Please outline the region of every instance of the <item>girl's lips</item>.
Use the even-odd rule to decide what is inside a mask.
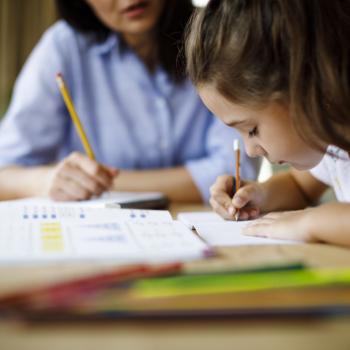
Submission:
[[[136,18],[142,15],[143,15],[146,10],[148,5],[148,1],[138,1],[124,9],[122,12],[125,15],[130,19]]]

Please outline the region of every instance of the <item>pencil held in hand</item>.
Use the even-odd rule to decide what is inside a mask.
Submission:
[[[237,139],[236,138],[233,142],[233,148],[235,156],[235,180],[234,182],[235,186],[234,191],[234,195],[239,190],[240,186],[240,149],[239,140]],[[235,216],[235,220],[238,221],[239,217],[239,210],[236,210]]]
[[[61,73],[56,74],[56,80],[59,88],[69,113],[72,119],[85,151],[89,158],[94,160],[95,156],[82,125],[79,117],[74,107],[72,100]]]

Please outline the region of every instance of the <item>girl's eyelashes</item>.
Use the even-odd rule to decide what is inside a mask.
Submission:
[[[249,131],[248,134],[250,138],[252,137],[257,136],[258,132],[258,128],[256,127],[255,127]]]

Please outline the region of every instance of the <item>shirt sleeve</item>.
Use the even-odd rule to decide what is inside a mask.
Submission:
[[[57,159],[59,146],[63,141],[65,128],[67,127],[67,114],[54,78],[58,72],[66,73],[64,54],[65,48],[60,47],[60,38],[62,24],[58,23],[46,32],[32,52],[16,81],[11,102],[9,107],[0,126],[0,166],[14,165],[35,165],[48,163]]]
[[[205,202],[208,202],[210,197],[209,189],[219,175],[228,174],[234,175],[235,167],[235,161],[233,149],[233,139],[240,139],[241,153],[241,178],[248,180],[256,180],[258,171],[260,164],[260,160],[249,158],[245,151],[242,139],[236,130],[227,126],[216,118],[214,118],[208,130],[205,145],[206,143],[206,156],[199,159],[187,161],[185,165],[187,170],[189,171],[196,185],[200,190],[202,197]]]
[[[332,183],[331,179],[327,165],[327,157],[329,157],[326,153],[325,155],[319,164],[310,170],[311,175],[315,177],[318,180],[331,187]]]

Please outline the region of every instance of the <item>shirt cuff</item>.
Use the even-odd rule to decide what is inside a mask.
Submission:
[[[210,195],[209,188],[215,181],[218,176],[227,173],[228,169],[222,163],[216,162],[212,159],[204,158],[206,159],[199,159],[191,161],[186,162],[185,167],[189,172],[195,184],[199,190],[201,194],[202,198],[205,203],[209,202]]]
[[[219,175],[230,174],[235,175],[233,174],[234,168],[234,162],[226,159],[202,158],[203,159],[192,160],[185,163],[185,167],[189,172],[195,184],[200,192],[204,202],[208,204],[210,197],[210,186],[213,185]],[[261,160],[248,158],[244,153],[241,160],[241,178],[247,180],[256,180],[259,171]]]

